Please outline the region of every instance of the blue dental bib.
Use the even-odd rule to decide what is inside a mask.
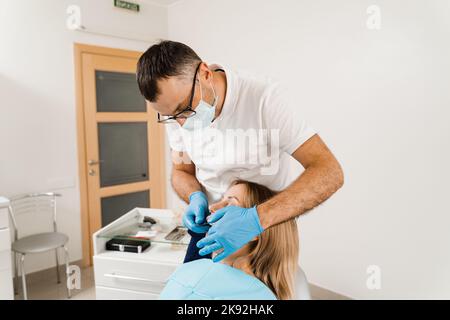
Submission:
[[[200,259],[180,265],[169,278],[168,282],[160,295],[159,299],[172,300],[240,300],[276,300],[277,298],[273,293],[265,284],[255,277],[253,277],[238,269],[234,268],[222,263],[215,263],[210,259]]]

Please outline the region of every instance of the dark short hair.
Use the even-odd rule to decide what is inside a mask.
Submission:
[[[173,76],[188,75],[189,71],[193,72],[197,66],[202,60],[190,47],[182,43],[173,41],[164,40],[159,43],[151,46],[147,51],[142,54],[137,64],[137,81],[141,93],[149,102],[155,102],[159,96],[160,92],[157,84],[158,80],[165,79]]]

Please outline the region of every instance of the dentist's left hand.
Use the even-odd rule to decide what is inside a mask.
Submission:
[[[184,226],[196,233],[206,233],[210,227],[209,225],[200,225],[204,224],[209,213],[208,205],[208,201],[206,195],[201,191],[197,191],[192,193],[189,197],[189,204],[184,213],[183,218],[183,222]]]

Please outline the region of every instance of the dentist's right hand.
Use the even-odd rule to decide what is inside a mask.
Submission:
[[[183,218],[183,223],[185,227],[192,231],[196,233],[206,233],[209,229],[211,225],[199,225],[205,223],[206,223],[206,218],[209,213],[207,196],[201,191],[197,191],[190,194],[189,199],[189,204],[184,213]]]

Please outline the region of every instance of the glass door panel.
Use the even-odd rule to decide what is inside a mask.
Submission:
[[[147,123],[143,122],[120,122],[116,123],[98,123],[98,138],[100,162],[100,186],[103,187],[149,180],[148,149]]]
[[[136,80],[136,75],[133,73],[113,72],[96,70],[95,73],[97,112],[146,112],[146,105],[145,100],[140,93]]]
[[[149,190],[144,191],[131,193],[107,197],[101,199],[101,213],[102,227],[107,225],[120,217],[124,214],[137,207],[141,207],[146,208],[150,207]]]

